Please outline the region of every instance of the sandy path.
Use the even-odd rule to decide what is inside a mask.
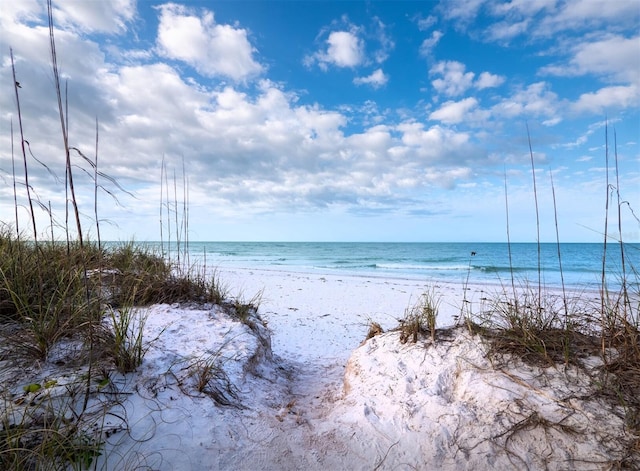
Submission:
[[[416,301],[428,284],[421,281],[282,272],[278,271],[234,268],[219,270],[218,274],[227,286],[236,288],[229,293],[249,300],[257,293],[262,293],[259,312],[272,330],[272,345],[275,361],[263,368],[261,381],[249,383],[255,391],[246,391],[249,409],[239,416],[243,447],[221,457],[220,469],[267,470],[328,469],[371,469],[372,465],[381,462],[393,443],[384,436],[378,436],[373,444],[371,435],[345,422],[339,426],[326,420],[337,402],[344,397],[343,380],[346,363],[352,353],[364,340],[371,321],[379,322],[385,329],[396,327],[406,308]],[[438,284],[438,291],[443,294],[440,323],[448,326],[460,309],[454,300],[462,297],[461,287],[457,285]]]

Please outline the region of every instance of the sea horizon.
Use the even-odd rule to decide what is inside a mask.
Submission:
[[[334,274],[423,280],[427,282],[437,281],[501,284],[514,280],[527,283],[541,282],[548,287],[564,286],[585,289],[596,289],[602,286],[604,242],[458,242],[314,242],[296,241],[292,242],[212,241],[164,242],[150,241],[137,244],[156,250],[173,259],[188,257],[190,263],[202,264],[212,268],[246,268],[318,274]],[[621,286],[623,272],[628,286],[638,286],[638,271],[640,267],[640,243],[624,243],[624,264],[623,266],[619,242],[608,242],[605,263],[607,287],[614,289]]]

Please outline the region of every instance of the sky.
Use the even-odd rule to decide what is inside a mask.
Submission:
[[[608,219],[610,236],[640,242],[640,6],[638,0],[245,1],[166,2],[125,0],[89,1],[66,0],[52,3],[55,45],[76,198],[85,236],[109,240],[278,241],[521,241],[601,242]],[[64,143],[51,57],[46,2],[35,0],[0,0],[0,220],[28,236],[33,235],[19,125],[25,142],[26,166],[38,237],[62,238],[66,228],[75,235],[75,225],[66,210]],[[19,88],[14,87],[11,52]],[[96,155],[99,174],[94,185]]]

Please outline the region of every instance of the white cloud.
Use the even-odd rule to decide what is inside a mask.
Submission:
[[[443,0],[440,5],[440,8],[447,19],[456,20],[456,26],[460,28],[466,27],[469,23],[475,19],[482,6],[489,0]]]
[[[558,3],[558,0],[512,0],[507,2],[495,2],[491,7],[492,13],[497,16],[508,16],[518,18],[535,15],[542,10],[548,10],[553,11]]]
[[[591,32],[600,29],[606,24],[608,30],[615,31],[622,27],[635,26],[640,18],[640,11],[635,0],[512,0],[508,1],[498,0],[442,0],[440,7],[444,18],[453,21],[456,29],[465,31],[470,29],[470,35],[505,44],[517,37],[526,37],[528,41],[551,37],[559,32],[570,31],[580,31]],[[481,13],[486,13],[483,22],[475,21]]]
[[[136,0],[128,0],[90,1],[80,0],[67,0],[58,2],[53,5],[54,17],[54,22],[64,28],[75,27],[85,32],[120,33],[125,31],[128,23],[132,21],[136,14]]]
[[[440,93],[450,97],[460,96],[473,87],[480,90],[488,88],[494,88],[499,86],[506,81],[504,77],[486,72],[482,72],[474,82],[475,73],[470,71],[467,73],[465,64],[455,61],[441,61],[430,69],[429,74],[432,75],[441,76],[441,78],[434,79],[432,82],[433,87]]]
[[[364,60],[364,44],[363,40],[359,38],[355,32],[349,31],[332,31],[329,35],[326,41],[327,46],[326,50],[317,52],[306,61],[309,64],[317,61],[320,67],[325,71],[328,65],[332,65],[344,68],[348,67],[352,68],[361,64]]]
[[[499,87],[501,85],[505,82],[505,78],[501,76],[492,74],[488,72],[482,72],[474,84],[475,88],[482,90],[482,89]]]
[[[356,77],[353,82],[357,85],[361,85],[366,84],[371,86],[376,89],[381,87],[385,85],[388,81],[388,77],[381,69],[377,69],[368,76],[364,77]]]
[[[438,43],[444,34],[440,31],[437,30],[432,32],[431,36],[423,41],[420,47],[420,55],[426,56],[430,55],[432,50]]]
[[[559,100],[557,95],[551,91],[549,85],[545,82],[537,82],[517,91],[510,96],[504,98],[490,109],[495,116],[505,118],[511,118],[524,115],[527,116],[544,117],[554,119],[560,114],[559,109]]]
[[[457,102],[449,101],[445,102],[439,109],[430,114],[429,119],[433,120],[437,120],[447,124],[454,124],[462,122],[470,111],[478,106],[478,102],[474,97],[469,97]]]
[[[606,37],[598,40],[584,41],[580,42],[572,48],[572,56],[567,64],[556,64],[541,69],[541,73],[563,76],[573,76],[591,74],[602,76],[618,81],[640,83],[640,45],[640,36],[629,38],[616,35]]]
[[[199,16],[186,7],[174,4],[166,4],[160,7],[160,22],[158,28],[157,46],[159,54],[164,57],[180,60],[195,68],[201,74],[207,76],[224,76],[236,80],[243,80],[261,73],[263,68],[253,57],[255,50],[249,42],[247,30],[229,25],[215,23],[213,13],[205,10]]]
[[[416,22],[419,30],[422,31],[428,30],[432,26],[436,24],[438,20],[436,16],[430,15],[426,17],[417,16],[414,19]]]
[[[386,25],[377,17],[373,19],[374,27],[374,34],[376,39],[380,44],[380,48],[373,53],[375,62],[380,64],[387,60],[389,54],[395,47],[395,43],[387,33],[386,30]]]
[[[614,86],[604,87],[594,92],[586,93],[582,94],[575,103],[572,104],[572,110],[578,113],[585,112],[598,113],[602,113],[612,108],[623,108],[636,107],[640,106],[640,93],[637,85],[633,84],[626,86]]]
[[[559,7],[556,11],[550,11],[548,15],[544,17],[536,30],[537,34],[548,36],[558,31],[569,30],[591,30],[604,23],[624,25],[632,25],[637,23],[640,14],[637,2],[633,0],[565,0],[558,3]]]
[[[517,22],[504,21],[492,24],[487,30],[488,39],[492,41],[506,42],[515,37],[526,33],[531,22],[527,19],[521,21]]]
[[[460,62],[454,61],[440,61],[429,70],[430,75],[438,75],[442,77],[432,81],[432,85],[438,92],[448,96],[458,96],[462,94],[472,86],[474,76],[474,72],[465,72],[466,66]]]
[[[470,138],[469,134],[464,132],[458,132],[438,125],[425,129],[424,124],[415,122],[406,122],[399,125],[395,128],[402,134],[401,139],[403,145],[407,147],[410,151],[432,163],[448,160],[453,161],[462,156],[469,150]]]
[[[41,16],[45,11],[45,7],[37,0],[23,0],[19,2],[2,2],[2,15],[0,15],[0,24],[2,24],[6,27],[13,25],[20,21],[42,22]]]

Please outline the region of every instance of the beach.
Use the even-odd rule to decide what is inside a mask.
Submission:
[[[124,398],[103,426],[110,431],[105,454],[98,459],[98,469],[129,469],[144,467],[155,469],[283,470],[460,469],[602,469],[623,459],[630,439],[620,414],[593,394],[586,376],[572,366],[535,367],[516,360],[500,368],[486,358],[486,341],[461,327],[437,337],[435,344],[422,335],[416,343],[401,343],[397,330],[365,340],[371,322],[378,322],[385,331],[393,329],[426,288],[424,281],[337,275],[235,267],[215,271],[232,296],[255,300],[262,321],[238,322],[213,305],[156,305],[147,309],[146,338],[153,340],[138,371],[111,382]],[[436,283],[433,287],[440,299],[439,327],[452,326],[464,299],[479,305],[500,286]],[[212,358],[221,370],[202,392],[195,388],[194,360]],[[222,406],[214,397],[228,403]]]
[[[272,342],[274,352],[282,356],[291,356],[306,360],[331,359],[346,361],[352,352],[363,340],[372,322],[378,322],[385,330],[397,327],[406,310],[416,303],[429,284],[423,281],[407,279],[359,276],[354,275],[282,271],[271,269],[239,268],[220,269],[219,276],[228,286],[231,294],[248,300],[257,295],[260,297],[260,313],[267,321],[274,334]],[[464,294],[462,284],[442,282],[435,285],[442,298],[438,320],[440,326],[453,325],[455,316],[460,314]],[[484,285],[471,285],[467,291],[474,297],[492,287]]]

